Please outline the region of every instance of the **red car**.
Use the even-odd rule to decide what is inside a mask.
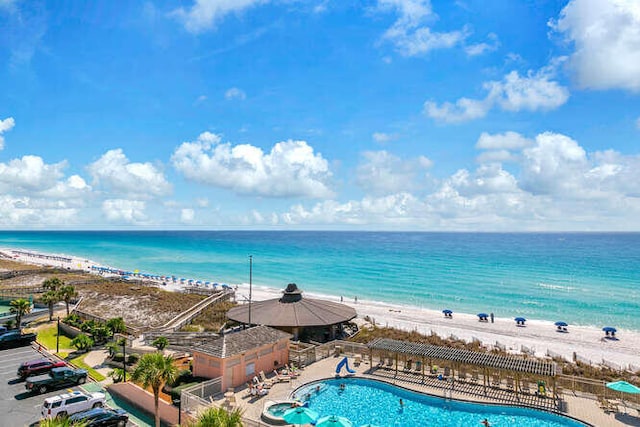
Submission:
[[[30,376],[35,375],[39,375],[48,373],[52,369],[58,367],[64,367],[66,366],[65,362],[59,361],[54,361],[46,359],[38,359],[24,362],[23,362],[18,369],[17,374],[22,380]]]

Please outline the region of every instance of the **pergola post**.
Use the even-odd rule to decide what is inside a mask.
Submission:
[[[395,375],[397,378],[398,370],[398,352],[395,352]]]
[[[483,367],[483,381],[484,393],[486,396],[487,392],[487,368],[485,367]]]

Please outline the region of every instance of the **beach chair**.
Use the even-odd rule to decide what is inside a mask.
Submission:
[[[514,381],[513,377],[510,377],[510,376],[506,378],[506,385],[507,389],[513,390],[514,388]]]
[[[490,376],[490,383],[492,387],[499,388],[501,384],[501,380],[499,375],[494,374]]]
[[[274,383],[273,379],[268,379],[265,374],[264,371],[260,371],[259,373],[260,377],[262,383],[265,388],[270,388]]]
[[[385,364],[385,368],[388,369],[392,369],[393,365],[393,358],[389,357],[388,359],[387,357],[387,363]]]
[[[439,372],[439,367],[436,365],[432,365],[430,369],[429,374],[430,377],[437,377]]]
[[[354,366],[360,366],[360,365],[362,362],[362,356],[360,355],[356,355],[354,361]]]
[[[526,378],[522,378],[520,381],[520,393],[526,394],[530,394],[531,393],[530,388],[530,381]]]
[[[414,370],[413,372],[418,374],[422,374],[422,362],[417,360],[414,366]]]
[[[279,381],[277,382],[289,382],[291,381],[291,377],[288,375],[283,375],[279,374],[275,369],[273,372],[275,376],[273,377],[275,378]]]
[[[403,371],[407,372],[411,371],[412,367],[412,360],[407,360],[405,363]]]
[[[451,371],[450,367],[446,366],[444,369],[443,377],[446,378],[450,377],[451,375]]]
[[[465,369],[464,368],[460,368],[457,373],[457,379],[460,381],[466,381],[467,379],[467,374]]]
[[[287,371],[286,375],[290,376],[290,377],[295,379],[296,378],[299,376],[299,372],[298,370],[293,368],[292,366],[290,367],[288,363],[285,363],[286,373]]]
[[[470,381],[474,383],[478,383],[479,381],[479,374],[478,370],[473,370],[471,374],[471,376]]]

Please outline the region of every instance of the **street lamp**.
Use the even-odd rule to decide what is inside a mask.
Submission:
[[[60,353],[59,352],[59,344],[60,326],[60,318],[58,315],[57,320],[57,325],[56,344],[56,354]]]
[[[123,353],[123,382],[126,382],[126,338],[123,337],[122,339]]]
[[[250,255],[249,258],[250,263],[249,282],[249,298],[248,317],[248,321],[249,329],[251,326],[251,313],[252,293],[252,255]]]

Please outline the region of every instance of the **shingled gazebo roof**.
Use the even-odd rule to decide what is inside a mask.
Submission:
[[[225,358],[240,354],[252,349],[258,348],[264,345],[275,343],[284,338],[292,338],[291,334],[272,328],[265,326],[257,326],[251,328],[226,334],[209,341],[196,346],[193,351],[201,352],[219,358]]]
[[[281,298],[252,302],[251,307],[251,323],[254,324],[278,327],[298,327],[325,326],[337,324],[348,321],[356,317],[356,312],[353,308],[343,304],[333,302],[302,297],[302,292],[296,284],[292,283],[287,286]],[[245,304],[229,309],[228,318],[241,323],[249,324],[249,304]]]

